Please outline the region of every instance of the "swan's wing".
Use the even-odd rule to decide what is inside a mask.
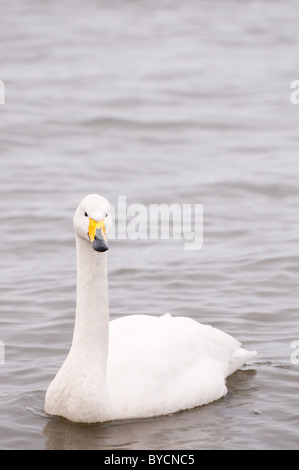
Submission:
[[[230,336],[210,326],[201,324],[189,318],[181,317],[172,317],[168,314],[161,317],[138,315],[127,316],[110,322],[109,356],[107,366],[107,375],[109,391],[118,413],[122,412],[134,417],[162,414],[189,408],[210,402],[219,398],[226,393],[225,379],[228,374],[230,360],[233,355],[240,347],[240,343]]]

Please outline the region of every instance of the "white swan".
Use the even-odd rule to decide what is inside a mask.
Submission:
[[[202,405],[218,399],[225,395],[227,391],[225,379],[257,353],[242,349],[239,342],[225,333],[208,325],[203,325],[189,318],[166,315],[159,317],[144,315],[132,315],[109,322],[107,266],[107,252],[106,229],[111,217],[108,200],[98,195],[89,195],[82,200],[74,215],[74,227],[76,235],[77,257],[77,300],[75,325],[72,346],[64,363],[49,387],[45,399],[45,413],[62,416],[72,421],[88,423],[130,418],[139,418],[162,415]]]

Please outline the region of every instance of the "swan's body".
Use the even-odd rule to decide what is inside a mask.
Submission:
[[[86,196],[75,213],[74,224],[76,234],[78,271],[76,319],[72,347],[64,363],[48,389],[45,402],[45,411],[50,414],[62,416],[70,420],[80,422],[99,422],[117,419],[138,418],[167,414],[205,404],[218,399],[225,395],[227,391],[225,379],[257,353],[242,349],[238,341],[219,330],[184,317],[135,315],[125,317],[109,322],[107,267],[107,258],[104,232],[102,241],[96,235],[93,241],[91,226],[103,227],[104,214],[108,213],[108,201],[98,195]],[[94,235],[98,233],[94,228]]]

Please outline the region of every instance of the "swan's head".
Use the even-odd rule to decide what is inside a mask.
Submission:
[[[74,215],[74,228],[77,236],[90,242],[93,249],[100,252],[104,252],[108,250],[107,239],[106,233],[111,223],[110,203],[102,196],[93,194],[85,197],[80,203]]]

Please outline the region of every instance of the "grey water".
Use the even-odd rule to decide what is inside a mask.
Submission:
[[[298,78],[299,12],[295,0],[280,1],[254,0],[201,0],[179,1],[87,0],[63,1],[19,0],[0,4],[0,79],[5,83],[5,104],[0,105],[0,216],[1,220],[0,267],[0,340],[6,355],[0,361],[0,449],[290,449],[299,447],[299,360],[298,294],[299,290],[299,183],[298,134],[299,107],[290,103],[290,83]],[[116,206],[119,195],[126,196],[128,203],[204,204],[204,240],[201,250],[184,250],[183,240],[111,240],[109,254],[110,318],[140,313],[158,315],[168,312],[208,323],[236,337],[247,349],[257,349],[258,355],[228,380],[228,395],[212,404],[165,417],[82,426],[44,414],[43,407],[46,389],[65,358],[71,344],[75,310],[76,264],[72,216],[80,199],[88,193],[101,193]]]

